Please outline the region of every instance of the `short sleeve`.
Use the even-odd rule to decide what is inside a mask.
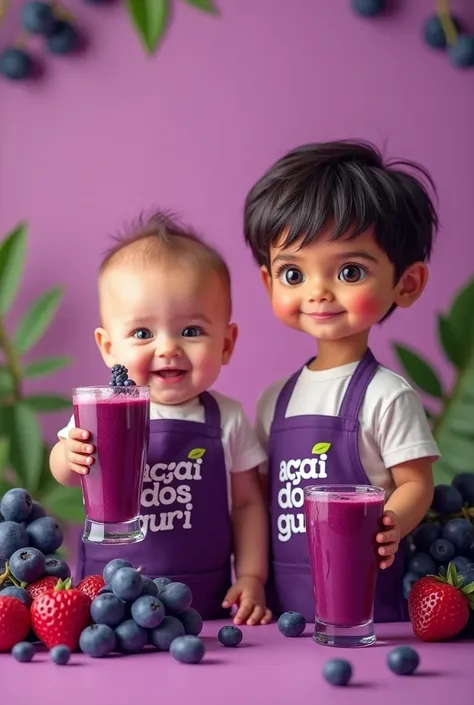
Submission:
[[[58,431],[57,435],[60,440],[64,440],[68,438],[68,436],[70,429],[75,427],[75,423],[74,416],[72,415],[67,425],[59,431]]]
[[[231,472],[241,472],[249,470],[259,466],[266,462],[266,455],[257,437],[257,435],[240,405],[238,405],[233,416],[229,432],[229,442],[231,458]]]
[[[413,460],[430,457],[434,461],[440,457],[439,450],[431,432],[421,401],[417,393],[411,389],[406,389],[393,399],[380,420],[378,430],[378,442],[380,453],[386,468],[390,469],[395,466]]]

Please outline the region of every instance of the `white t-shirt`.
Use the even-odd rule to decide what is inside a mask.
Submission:
[[[227,472],[240,472],[247,471],[264,463],[266,459],[266,455],[240,403],[235,400],[215,391],[210,391],[212,395],[218,404],[221,416],[221,423],[222,441]],[[204,423],[205,417],[204,409],[197,397],[179,405],[164,405],[151,402],[150,407],[150,419],[174,419],[200,422]],[[69,430],[75,426],[73,415],[67,426],[58,432],[58,438],[63,439],[67,438]]]
[[[367,388],[359,413],[359,452],[362,465],[371,483],[383,487],[389,494],[394,488],[390,468],[399,464],[424,457],[439,458],[439,451],[431,432],[419,396],[406,380],[380,365]],[[357,366],[357,362],[326,370],[313,372],[306,365],[300,374],[288,404],[285,416],[310,415],[337,416],[351,377]],[[271,423],[274,416],[277,398],[288,377],[274,383],[263,392],[257,404],[256,432],[263,446],[267,450]],[[267,471],[266,462],[260,467],[263,472]]]

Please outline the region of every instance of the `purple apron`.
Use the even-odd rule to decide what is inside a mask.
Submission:
[[[269,482],[271,505],[271,543],[270,576],[267,589],[268,605],[277,616],[287,610],[301,611],[309,622],[314,622],[315,610],[303,509],[303,487],[308,485],[329,484],[371,484],[362,466],[358,450],[359,411],[367,388],[377,369],[378,364],[369,349],[353,373],[337,417],[310,414],[285,418],[286,410],[301,370],[291,377],[283,387],[277,400],[274,418],[270,429],[269,452]],[[406,604],[401,590],[404,566],[404,543],[402,543],[390,568],[378,573],[374,617],[377,622],[404,621],[408,619]]]
[[[142,528],[147,532],[145,540],[135,544],[112,547],[80,542],[77,571],[77,579],[93,574],[102,574],[103,567],[111,558],[119,557],[129,560],[136,567],[143,566],[143,572],[152,578],[163,576],[186,583],[193,593],[193,605],[206,620],[228,617],[229,611],[220,606],[231,583],[232,530],[229,507],[227,474],[221,437],[220,410],[213,396],[205,392],[199,397],[205,412],[205,422],[161,419],[150,421],[150,441],[141,499]]]

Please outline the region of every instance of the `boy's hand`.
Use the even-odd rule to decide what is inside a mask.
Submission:
[[[250,626],[260,624],[266,624],[271,621],[272,615],[265,605],[265,596],[264,587],[261,581],[257,578],[244,576],[237,580],[227,593],[222,605],[225,609],[231,607],[235,604],[239,607],[233,620],[236,625],[245,623]]]
[[[69,432],[67,441],[65,439],[65,455],[68,469],[72,472],[83,475],[88,474],[89,468],[94,462],[92,455],[96,449],[88,442],[91,434],[87,431],[82,429],[72,428]]]
[[[380,569],[386,569],[391,566],[394,561],[396,553],[401,539],[397,515],[392,510],[385,510],[383,518],[383,531],[377,534],[376,539],[377,543],[382,544],[378,549],[378,554],[383,557],[380,563]]]

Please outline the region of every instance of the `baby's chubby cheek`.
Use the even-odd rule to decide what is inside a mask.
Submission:
[[[272,306],[275,316],[282,321],[286,321],[289,319],[297,317],[300,310],[300,301],[295,301],[295,297],[290,294],[286,294],[280,291],[278,294],[273,293],[272,300]]]
[[[352,314],[356,316],[359,320],[368,321],[374,321],[383,315],[382,304],[379,297],[374,294],[369,292],[364,293],[354,293],[351,298],[351,302],[350,309]]]

